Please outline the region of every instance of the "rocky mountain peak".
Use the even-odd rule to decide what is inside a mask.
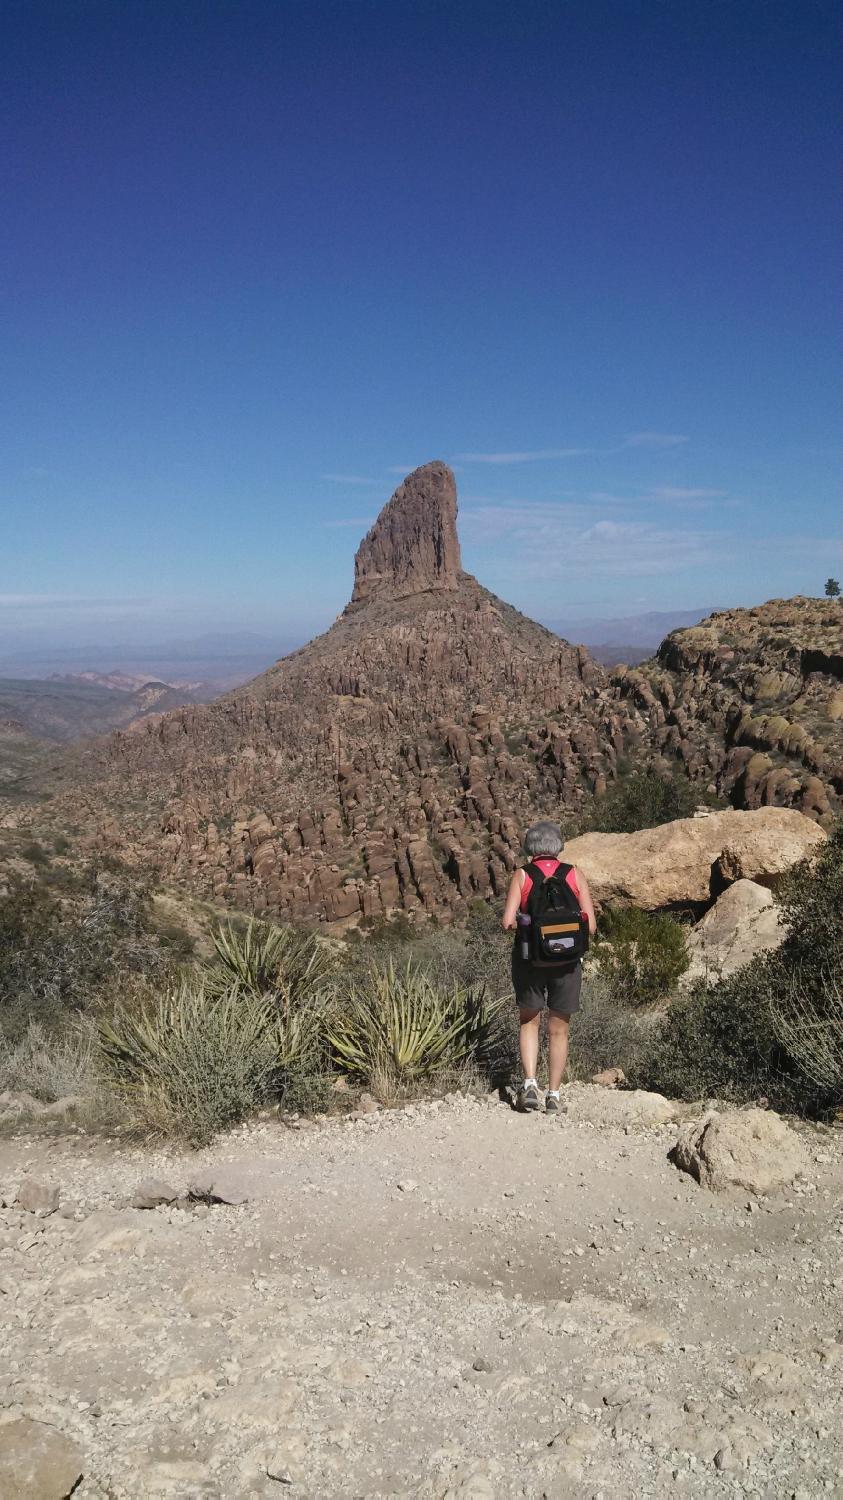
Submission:
[[[361,543],[355,558],[355,581],[350,608],[375,598],[394,600],[433,590],[455,590],[459,585],[461,566],[460,548],[456,526],[457,503],[455,478],[451,469],[442,461],[434,461],[414,470],[398,487]]]

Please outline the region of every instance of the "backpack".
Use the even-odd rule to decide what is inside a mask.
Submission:
[[[542,967],[567,967],[583,957],[589,946],[589,932],[588,919],[581,911],[578,899],[567,882],[567,876],[573,866],[561,863],[551,875],[547,876],[534,864],[530,863],[525,868],[532,881],[526,909],[531,918],[530,933],[531,962]]]

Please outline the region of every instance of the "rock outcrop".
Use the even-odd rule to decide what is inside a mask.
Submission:
[[[517,860],[523,828],[540,815],[574,813],[615,776],[619,757],[639,751],[643,723],[637,709],[611,692],[606,675],[583,648],[573,647],[497,598],[460,569],[454,476],[439,462],[417,470],[397,490],[357,552],[353,601],[331,629],[251,682],[207,706],[184,708],[77,752],[65,801],[55,796],[50,808],[93,831],[90,843],[157,871],[167,883],[191,888],[217,901],[287,919],[320,919],[330,924],[376,917],[397,909],[446,917],[475,898],[501,897]]]
[[[567,843],[564,858],[585,870],[594,898],[599,905],[630,905],[649,910],[686,906],[690,908],[708,906],[725,885],[740,878],[771,886],[796,863],[810,857],[825,841],[826,833],[807,817],[790,809],[764,808],[753,812],[729,810],[698,818],[679,820],[631,834],[589,833]]]
[[[749,879],[738,879],[722,893],[710,909],[688,934],[689,967],[680,982],[685,985],[702,978],[712,981],[731,975],[759,954],[777,948],[783,941],[786,931],[775,896],[767,887]]]
[[[707,779],[739,807],[793,806],[828,827],[843,798],[843,612],[839,600],[797,597],[713,614],[697,626],[672,632],[660,646],[656,659],[635,668],[618,667],[612,677],[620,693],[637,704],[664,756],[680,760],[694,778]]]
[[[398,488],[359,547],[355,560],[355,582],[349,609],[375,598],[393,600],[433,590],[455,590],[460,586],[461,556],[456,524],[457,506],[456,487],[453,473],[445,463],[432,462],[412,472]]]
[[[520,614],[461,570],[454,475],[439,461],[415,470],[397,489],[357,551],[353,599],[329,631],[211,705],[191,705],[145,719],[128,731],[64,754],[63,769],[50,767],[50,802],[37,817],[80,827],[79,855],[106,851],[216,902],[288,920],[318,920],[331,924],[375,919],[396,910],[450,917],[475,899],[501,898],[520,852],[522,830],[541,815],[573,820],[613,782],[621,764],[683,764],[702,787],[713,781],[738,802],[770,804],[754,819],[728,813],[730,837],[714,818],[642,835],[628,857],[604,835],[575,842],[571,852],[593,877],[598,898],[652,906],[709,904],[724,884],[743,877],[768,883],[810,849],[831,806],[835,739],[842,723],[822,696],[837,669],[833,616],[809,609],[790,645],[785,607],[771,660],[788,662],[795,740],[782,730],[780,756],[802,755],[798,777],[777,760],[775,778],[755,782],[743,760],[752,733],[740,705],[776,692],[781,707],[786,685],[760,669],[769,631],[764,611],[734,612],[669,638],[657,663],[610,678],[588,654]],[[739,613],[756,620],[731,646]],[[779,802],[800,807],[809,817],[772,807]],[[823,746],[821,763],[808,743]]]
[[[693,1176],[700,1184],[716,1191],[732,1188],[763,1195],[785,1187],[809,1170],[810,1158],[798,1135],[773,1112],[760,1109],[713,1111],[681,1128],[677,1142],[671,1154],[676,1165]]]

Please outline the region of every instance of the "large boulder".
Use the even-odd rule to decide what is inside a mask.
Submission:
[[[733,974],[758,954],[779,947],[786,931],[778,904],[768,888],[748,879],[740,879],[726,889],[688,936],[689,967],[680,983],[687,984],[701,978],[713,981]]]
[[[713,1111],[681,1128],[671,1157],[677,1167],[689,1173],[702,1185],[716,1191],[733,1188],[761,1195],[774,1192],[789,1185],[799,1176],[807,1173],[810,1163],[807,1151],[798,1135],[774,1113],[760,1109]]]
[[[83,1474],[83,1457],[77,1446],[52,1425],[22,1416],[0,1425],[0,1495],[15,1500],[63,1500],[74,1490]]]
[[[602,1128],[649,1127],[670,1123],[677,1118],[677,1105],[660,1094],[642,1090],[626,1090],[607,1088],[599,1085],[574,1082],[566,1087],[563,1095],[567,1117],[574,1122],[594,1125]]]
[[[631,905],[650,911],[677,905],[707,905],[718,886],[742,878],[771,886],[796,863],[813,855],[827,838],[825,832],[808,817],[791,809],[767,807],[749,811],[726,810],[704,817],[678,820],[630,834],[588,833],[565,844],[565,859],[583,869],[598,905]]]

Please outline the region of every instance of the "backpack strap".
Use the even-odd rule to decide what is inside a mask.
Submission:
[[[547,878],[538,866],[531,861],[524,868],[524,873],[531,879],[531,888],[528,894],[526,911],[532,914],[532,904],[535,897]]]

